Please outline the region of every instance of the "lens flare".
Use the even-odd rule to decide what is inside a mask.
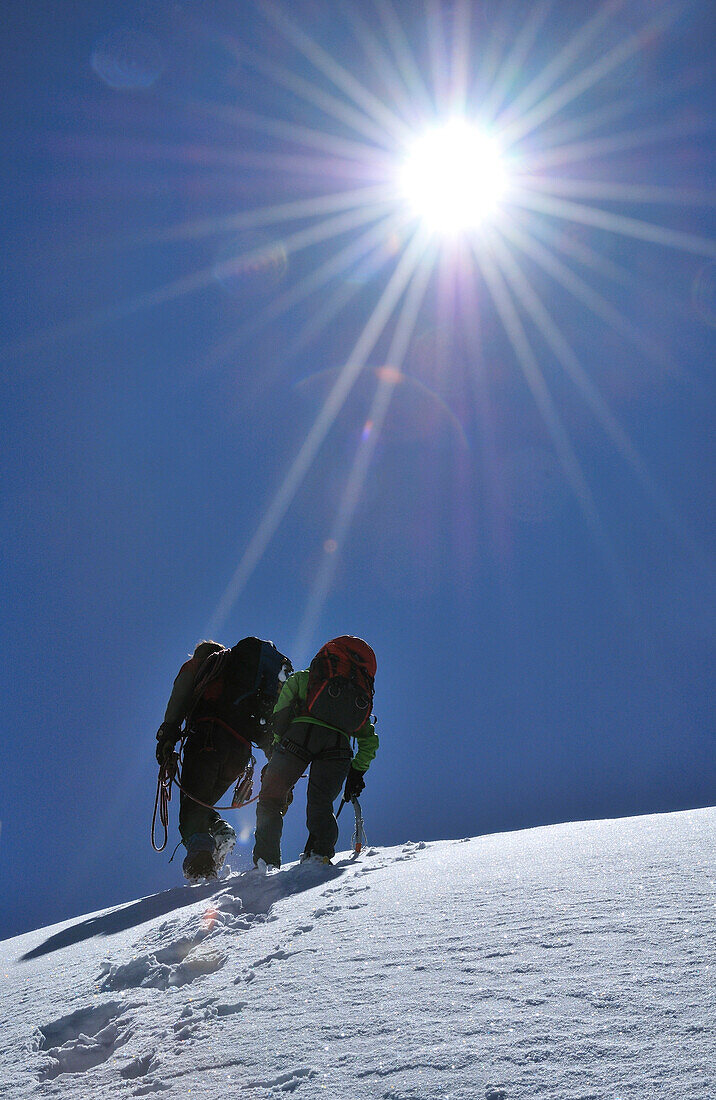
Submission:
[[[111,31],[96,42],[92,50],[91,61],[93,71],[111,88],[118,91],[135,91],[149,89],[162,74],[167,63],[160,44],[153,36],[132,27],[122,27]]]

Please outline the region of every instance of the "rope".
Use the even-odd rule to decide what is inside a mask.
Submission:
[[[184,789],[181,785],[178,779],[174,776],[173,782],[185,796],[189,798],[194,802],[208,809],[224,810],[235,809],[239,809],[249,805],[258,800],[260,793],[238,804],[232,804],[223,806],[219,805],[212,805],[204,802]]]
[[[165,850],[168,840],[168,829],[169,803],[171,799],[171,787],[175,777],[177,765],[179,759],[178,754],[174,753],[160,767],[152,819],[151,840],[153,849],[159,853]],[[161,823],[164,830],[164,840],[158,848],[155,837],[157,813],[158,809]]]
[[[186,790],[177,777],[177,768],[175,767],[172,776],[172,781],[185,796],[205,808],[219,810],[238,809],[251,804],[258,800],[259,794],[238,803],[234,800],[237,792],[249,775],[251,779],[251,793],[253,793],[253,772],[256,762],[252,753],[248,763],[239,777],[235,786],[234,797],[231,804],[225,806],[208,804]],[[177,763],[181,763],[183,768],[183,750],[186,734],[181,738],[179,754],[174,754],[177,759]]]
[[[224,806],[208,804],[190,793],[182,785],[176,773],[183,762],[183,746],[187,735],[183,735],[180,742],[179,752],[173,752],[167,761],[160,766],[152,820],[151,839],[153,849],[159,853],[165,850],[168,840],[169,805],[171,798],[172,783],[187,797],[202,807],[213,810],[241,809],[257,801],[261,793],[237,803],[234,798],[248,777],[251,782],[250,792],[253,796],[253,772],[256,761],[252,754],[247,766],[237,780],[232,803]],[[161,846],[157,846],[155,838],[157,813],[158,809],[161,824],[164,830],[164,839]],[[305,774],[298,779],[307,778]]]
[[[241,808],[258,800],[259,794],[240,803],[226,806],[213,806],[204,802],[185,790],[177,777],[177,771],[180,764],[184,738],[181,739],[180,753],[175,752],[160,766],[151,827],[151,843],[155,852],[160,853],[164,851],[168,842],[169,807],[173,783],[188,798],[207,809],[217,809],[221,810]],[[164,832],[163,841],[159,846],[156,841],[156,830],[157,812]],[[248,768],[239,778],[235,790],[239,788],[244,781]],[[249,767],[252,777],[255,760],[252,755]]]
[[[193,702],[186,721],[189,721],[198,701],[207,685],[218,676],[228,657],[230,650],[223,648],[208,655],[204,660],[197,671],[192,692]]]

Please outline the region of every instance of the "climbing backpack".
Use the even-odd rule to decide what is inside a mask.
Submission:
[[[221,650],[208,656],[200,668],[196,678],[191,716],[192,721],[218,720],[240,736],[257,744],[266,737],[269,722],[282,685],[293,670],[289,659],[279,652],[272,642],[248,636],[228,650]]]
[[[374,680],[377,664],[374,652],[366,642],[356,637],[342,636],[331,641],[322,647],[310,664],[306,703],[307,713],[317,720],[351,735],[358,732],[370,718],[373,702]]]

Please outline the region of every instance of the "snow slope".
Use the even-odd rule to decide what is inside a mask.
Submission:
[[[253,871],[227,877],[217,886],[181,887],[126,905],[0,943],[4,1022],[0,1031],[0,1091],[3,1098],[144,1096],[156,1094],[212,1100],[236,1096],[402,1100],[714,1100],[716,1093],[714,1012],[714,849],[716,809],[559,826],[466,840],[367,850],[357,862],[341,856],[334,867],[291,866],[265,879]]]

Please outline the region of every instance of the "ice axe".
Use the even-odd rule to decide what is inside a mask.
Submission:
[[[355,829],[352,838],[352,845],[354,853],[357,857],[366,841],[362,812],[358,798],[354,796],[350,800],[353,806],[355,817]],[[336,819],[338,818],[344,805],[349,801],[344,795],[336,815]]]

